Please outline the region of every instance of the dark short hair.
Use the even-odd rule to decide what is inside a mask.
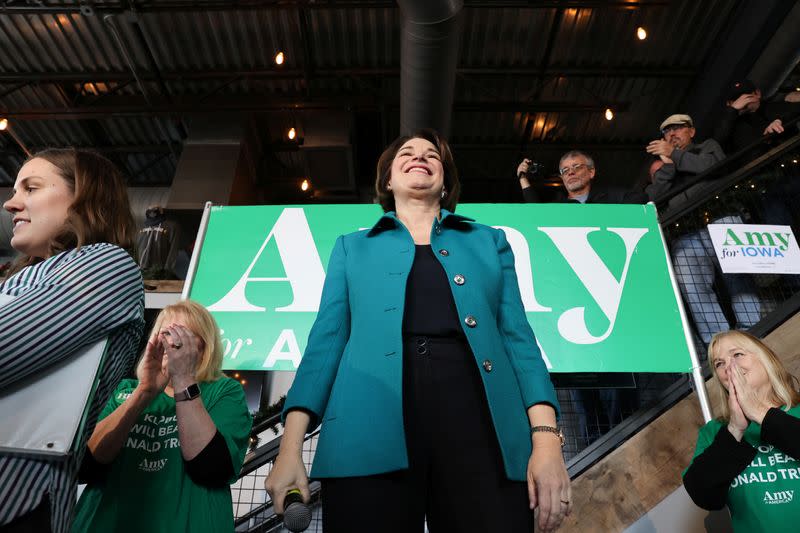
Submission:
[[[393,192],[386,187],[391,177],[391,169],[393,161],[398,151],[408,140],[416,138],[425,139],[435,146],[440,156],[443,167],[444,181],[444,187],[447,193],[440,203],[441,207],[454,213],[460,193],[460,184],[455,163],[449,144],[438,132],[427,128],[418,131],[411,135],[400,136],[385,149],[378,160],[375,187],[378,201],[385,212],[396,210]]]

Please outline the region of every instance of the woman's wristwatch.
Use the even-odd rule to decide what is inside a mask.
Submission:
[[[565,439],[562,431],[560,428],[553,426],[532,426],[531,429],[531,434],[539,432],[548,432],[557,435],[560,440],[562,448],[565,444]]]
[[[186,401],[195,399],[199,397],[201,392],[199,387],[197,383],[194,383],[182,391],[174,393],[174,398],[175,402]]]

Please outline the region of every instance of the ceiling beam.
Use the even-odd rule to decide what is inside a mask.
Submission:
[[[311,2],[307,0],[217,0],[195,1],[167,0],[138,1],[135,6],[135,13],[178,13],[204,11],[228,11],[280,10],[306,8],[316,10],[372,8],[394,9],[398,7],[396,1],[384,0],[334,0]],[[552,9],[557,8],[614,9],[633,10],[648,7],[664,7],[669,5],[669,0],[475,0],[465,0],[464,4],[466,8],[477,9],[496,9],[501,8],[524,9]],[[66,4],[50,1],[41,1],[34,4],[19,4],[4,1],[0,3],[0,13],[16,15],[47,14],[81,14],[85,16],[98,16],[108,14],[120,14],[131,10],[117,2],[101,1],[77,4]]]
[[[397,108],[400,104],[369,97],[321,98],[309,99],[293,98],[273,98],[268,96],[242,97],[229,97],[169,103],[156,103],[149,105],[140,97],[117,98],[114,105],[109,104],[110,97],[102,105],[53,108],[37,108],[0,110],[0,114],[11,120],[69,120],[134,116],[175,116],[188,113],[246,113],[282,110],[343,109],[364,109]],[[629,110],[630,102],[572,102],[456,101],[453,109],[457,112],[525,112],[529,113],[550,112],[603,112],[609,107],[620,113]]]
[[[696,69],[653,65],[649,66],[602,65],[574,66],[551,65],[543,69],[539,67],[462,67],[457,69],[457,74],[464,76],[487,77],[540,77],[544,71],[545,76],[591,77],[691,78],[697,74]],[[137,74],[142,81],[204,81],[227,80],[233,78],[257,80],[280,80],[303,79],[309,75],[304,69],[277,69],[229,70],[199,70],[163,72],[142,71]],[[0,72],[0,83],[5,84],[51,83],[120,83],[129,82],[134,79],[130,71],[82,72],[59,71],[61,72]],[[313,71],[314,78],[384,77],[399,77],[400,71],[399,67],[382,68],[365,68],[317,69]]]

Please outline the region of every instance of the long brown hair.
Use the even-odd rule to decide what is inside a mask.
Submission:
[[[112,162],[95,152],[72,148],[61,149],[46,149],[31,156],[26,162],[36,159],[43,159],[54,165],[74,195],[63,229],[50,243],[50,256],[55,255],[69,249],[102,242],[114,244],[134,255],[135,226],[130,208],[125,180],[122,174]],[[22,256],[12,267],[9,275],[38,262],[41,258]]]
[[[394,211],[395,207],[394,195],[387,185],[391,177],[391,169],[393,161],[397,153],[408,140],[415,138],[425,139],[435,146],[441,158],[443,169],[444,187],[447,193],[440,203],[441,207],[454,213],[460,194],[460,185],[457,168],[449,145],[444,137],[432,129],[423,129],[411,135],[399,137],[386,148],[378,160],[375,187],[378,201],[385,212]]]

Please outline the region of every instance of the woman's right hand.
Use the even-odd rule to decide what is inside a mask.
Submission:
[[[736,389],[733,378],[729,382],[728,401],[728,405],[730,413],[730,417],[728,427],[729,432],[735,437],[737,441],[741,441],[746,430],[749,424],[749,421],[745,415],[741,406],[738,401]]]
[[[307,474],[300,451],[283,451],[277,456],[272,469],[265,482],[265,487],[273,502],[273,508],[277,514],[284,514],[284,500],[287,493],[293,489],[298,489],[305,503],[310,502],[310,494]]]
[[[149,339],[144,353],[142,362],[137,371],[137,377],[139,381],[137,388],[141,390],[145,397],[152,400],[154,398],[164,390],[169,381],[169,376],[164,370],[163,360],[164,356],[164,351],[157,333]]]

